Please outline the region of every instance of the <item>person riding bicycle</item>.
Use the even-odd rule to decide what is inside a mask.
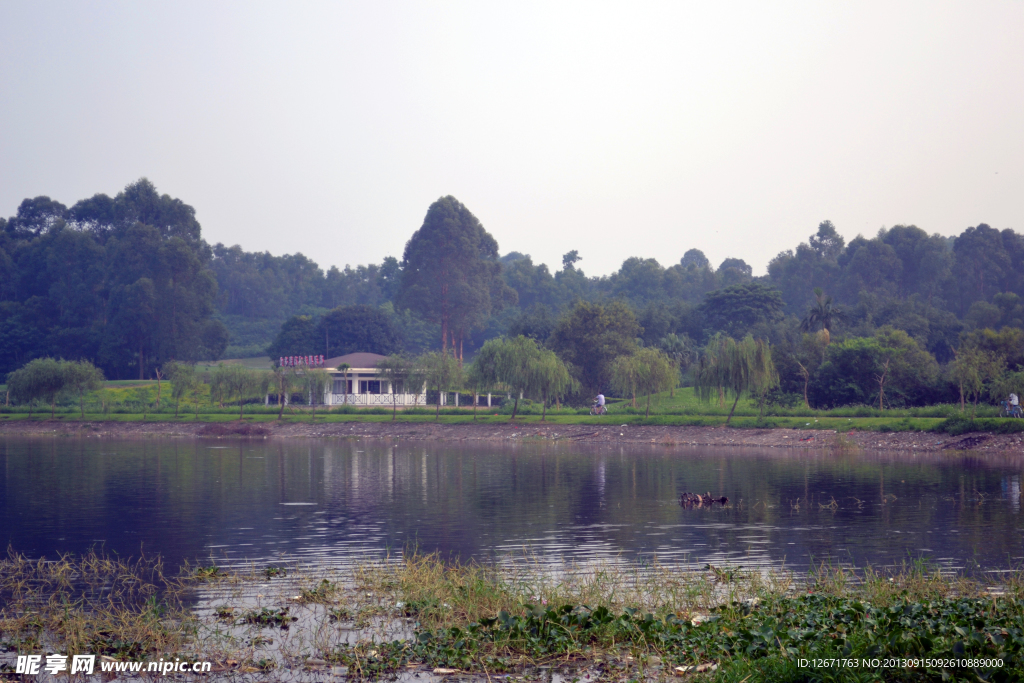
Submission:
[[[604,394],[600,393],[595,397],[595,409],[597,413],[602,413],[606,412],[605,405],[605,399]]]
[[[1010,393],[1008,398],[1008,402],[1011,408],[1017,408],[1019,405],[1019,400],[1018,396],[1014,393]]]

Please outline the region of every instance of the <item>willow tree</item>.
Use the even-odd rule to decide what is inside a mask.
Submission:
[[[724,392],[733,395],[734,400],[725,424],[730,422],[740,398],[744,392],[759,397],[762,415],[766,394],[779,383],[778,374],[771,357],[771,350],[768,342],[748,335],[738,342],[730,337],[717,335],[708,344],[703,351],[695,373],[695,386],[700,401],[711,401],[713,396],[721,396]]]
[[[318,401],[322,401],[323,397],[332,381],[331,375],[327,371],[320,369],[312,369],[308,368],[303,370],[300,379],[301,385],[308,398],[312,411],[311,421],[315,422],[315,412]]]
[[[421,368],[428,387],[438,391],[437,405],[435,413],[435,419],[439,419],[439,412],[442,396],[449,391],[460,387],[463,380],[463,372],[458,360],[446,350],[441,352],[431,352],[424,354],[417,359],[416,364]]]
[[[473,419],[476,420],[477,407],[480,393],[506,390],[506,388],[497,381],[497,357],[498,345],[485,343],[466,370],[466,386],[473,392],[474,404]]]
[[[621,356],[612,364],[612,386],[619,392],[632,394],[632,406],[636,408],[636,397],[638,393],[647,397],[645,417],[649,417],[651,394],[672,389],[678,382],[678,366],[663,352],[654,348],[642,348],[628,356]]]
[[[638,377],[640,370],[635,358],[635,354],[618,356],[610,365],[611,384],[614,391],[619,395],[631,397],[631,408],[637,408],[636,397],[638,389]]]
[[[530,378],[528,382],[530,389],[540,394],[543,401],[542,414],[542,422],[546,421],[546,408],[551,397],[560,397],[573,390],[578,386],[565,363],[552,351],[546,349],[539,349],[539,353],[532,357],[528,366],[528,371]]]
[[[478,371],[483,381],[496,385],[502,385],[513,394],[515,402],[511,419],[515,419],[518,409],[518,403],[521,395],[534,390],[537,386],[537,375],[534,370],[534,366],[541,361],[542,351],[533,339],[521,335],[511,338],[496,338],[488,340],[479,351],[477,357]]]
[[[240,365],[233,364],[231,365],[219,365],[214,372],[210,390],[216,390],[223,400],[229,400],[233,397],[237,397],[239,408],[239,419],[242,419],[244,412],[244,401],[267,392],[269,375]]]

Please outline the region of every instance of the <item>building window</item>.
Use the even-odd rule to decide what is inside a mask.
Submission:
[[[378,380],[360,380],[360,393],[373,394],[381,394],[381,382]]]

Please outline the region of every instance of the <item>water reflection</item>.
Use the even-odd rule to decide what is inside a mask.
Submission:
[[[817,562],[886,565],[922,556],[949,567],[996,569],[1016,565],[1024,555],[1020,509],[1020,462],[1011,457],[943,454],[840,454],[750,450],[593,447],[549,444],[498,446],[357,441],[127,441],[10,438],[1,442],[0,528],[13,549],[35,556],[100,547],[122,554],[159,551],[172,565],[186,559],[267,563],[289,558],[344,564],[413,546],[465,559],[501,559],[529,553],[536,561],[588,560],[629,561],[641,557],[718,564],[807,566]],[[682,490],[729,496],[727,508],[681,509],[677,501]]]

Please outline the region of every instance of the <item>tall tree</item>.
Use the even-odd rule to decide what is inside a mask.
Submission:
[[[409,309],[430,321],[441,325],[442,352],[451,344],[461,363],[463,340],[469,331],[480,326],[491,313],[517,301],[517,295],[501,278],[497,243],[468,209],[452,196],[446,196],[431,204],[422,226],[406,244],[402,265],[402,276],[396,302],[400,308]]]

